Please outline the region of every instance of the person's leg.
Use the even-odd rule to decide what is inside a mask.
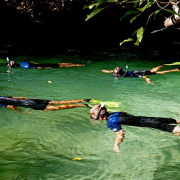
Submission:
[[[130,125],[142,127],[147,127],[157,129],[164,131],[173,132],[173,129],[177,126],[173,125],[169,125],[171,124],[175,124],[180,122],[179,121],[171,118],[167,118],[151,117],[138,116],[135,116],[131,117],[131,119],[127,118],[129,119],[128,123],[125,124]]]
[[[175,136],[179,136],[180,134],[180,126],[175,126],[172,132],[172,134],[173,132]]]
[[[180,121],[170,118],[164,118],[154,117],[136,116],[132,116],[132,115],[128,117],[122,117],[122,119],[120,119],[120,122],[123,126],[123,124],[127,125],[143,127],[147,127],[162,130],[160,131],[165,131],[173,133],[177,133],[174,135],[180,135],[180,127],[179,126],[171,125],[169,124],[173,124],[180,123]],[[177,134],[178,132],[179,134]]]
[[[79,64],[67,63],[58,63],[59,67],[67,67],[80,66],[85,66],[83,64]]]
[[[61,105],[59,106],[47,105],[45,110],[56,111],[57,110],[66,109],[80,107],[86,107],[89,105],[85,104],[81,104],[75,105],[77,104],[73,104],[71,105]]]
[[[156,74],[163,74],[171,72],[179,72],[180,71],[177,67],[176,69],[170,70],[168,70],[156,72]]]
[[[74,100],[60,101],[51,101],[50,100],[49,105],[58,104],[68,104],[75,103],[88,102],[91,100],[89,99],[86,99],[82,100]]]
[[[154,118],[156,122],[157,121],[161,123],[174,124],[180,124],[180,120],[178,120],[171,118],[162,118],[156,117],[158,118]]]
[[[13,97],[13,99],[26,100],[29,98],[23,97]]]
[[[164,65],[163,65],[156,67],[150,70],[150,72],[154,73],[155,72],[159,71],[163,66],[164,68]]]

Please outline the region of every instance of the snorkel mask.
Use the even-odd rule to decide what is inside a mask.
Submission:
[[[116,77],[125,77],[126,73],[127,75],[128,70],[128,66],[126,64],[126,71],[125,73],[121,67],[116,67],[113,72],[113,76]]]
[[[99,116],[102,108],[104,107],[105,103],[106,102],[102,102],[102,103],[100,107],[97,115],[96,120],[99,119]]]
[[[8,56],[7,59],[6,57],[8,65],[7,66],[11,68],[15,68],[21,66],[19,64],[12,60],[9,60]]]

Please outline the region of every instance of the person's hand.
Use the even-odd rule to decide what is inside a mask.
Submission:
[[[114,151],[117,152],[121,152],[120,149],[118,145],[114,145]]]

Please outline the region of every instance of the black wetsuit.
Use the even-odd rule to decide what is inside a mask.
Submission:
[[[120,130],[121,130],[121,125],[128,125],[133,126],[146,127],[158,129],[164,131],[172,132],[175,126],[176,125],[169,125],[172,124],[176,124],[176,120],[171,118],[152,117],[136,116],[131,115],[124,112],[117,112],[110,114],[107,120],[108,120],[107,127],[116,132]]]
[[[52,68],[59,68],[60,66],[61,65],[48,63],[43,64],[39,64],[29,63],[29,65],[34,67],[36,67],[34,68],[41,67],[47,68],[45,67],[49,68],[47,67]]]
[[[113,76],[116,77],[131,77],[140,78],[146,75],[155,75],[156,73],[157,72],[152,72],[148,70],[134,70],[136,71],[131,71],[123,72],[123,74],[113,73]]]
[[[51,101],[47,100],[33,99],[22,100],[24,99],[15,99],[11,97],[0,97],[0,104],[7,105],[21,106],[24,107],[31,108],[35,110],[42,110],[46,109],[46,107],[49,103]]]

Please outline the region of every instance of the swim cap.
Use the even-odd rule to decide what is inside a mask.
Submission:
[[[99,115],[99,116],[106,113],[107,111],[106,107],[104,105],[101,109],[99,113],[99,110],[101,106],[101,104],[97,105],[95,105],[92,109],[91,107],[90,114],[95,116],[97,119],[98,113]]]

